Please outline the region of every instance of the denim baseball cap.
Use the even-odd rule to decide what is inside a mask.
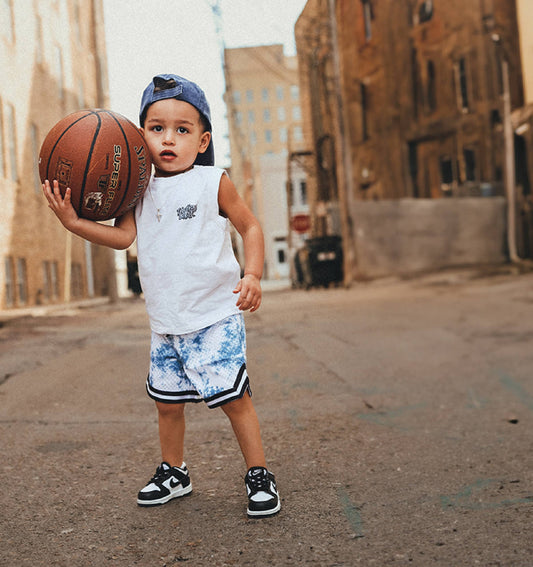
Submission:
[[[162,74],[154,77],[152,81],[143,92],[140,109],[139,118],[141,127],[144,127],[144,123],[148,107],[155,102],[163,99],[174,98],[187,102],[196,108],[206,120],[208,124],[208,131],[212,132],[211,118],[210,109],[204,92],[197,84],[177,75],[169,74]],[[207,150],[203,153],[199,153],[195,161],[195,165],[214,165],[214,150],[212,136]]]

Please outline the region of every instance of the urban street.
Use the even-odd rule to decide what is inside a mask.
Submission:
[[[255,521],[246,518],[245,467],[228,421],[221,410],[208,410],[203,403],[187,407],[186,459],[194,488],[191,495],[151,509],[137,507],[136,496],[160,462],[155,407],[143,389],[148,367],[150,333],[142,299],[71,307],[3,320],[0,330],[0,393],[1,467],[0,565],[12,567],[91,566],[307,566],[526,566],[532,564],[533,550],[533,273],[504,267],[492,273],[480,270],[445,271],[409,279],[394,278],[354,284],[350,289],[268,290],[260,311],[246,315],[248,334],[248,367],[270,469],[275,473],[282,498],[280,515]]]

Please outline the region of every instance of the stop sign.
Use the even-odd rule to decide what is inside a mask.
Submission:
[[[310,230],[311,226],[310,216],[307,214],[295,214],[292,219],[292,227],[295,232],[302,233],[308,232]]]

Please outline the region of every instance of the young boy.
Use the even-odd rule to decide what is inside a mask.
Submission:
[[[205,401],[210,408],[221,407],[230,420],[248,469],[245,479],[248,497],[247,514],[252,517],[271,516],[281,509],[274,476],[266,467],[258,420],[252,401],[245,361],[246,344],[243,311],[255,311],[260,307],[262,294],[260,283],[263,266],[263,236],[259,223],[240,197],[226,173],[214,166],[210,110],[203,91],[194,83],[175,75],[155,76],[143,93],[140,111],[140,125],[153,159],[154,174],[145,194],[134,210],[128,211],[111,226],[79,218],[71,204],[70,189],[61,197],[57,181],[43,183],[43,190],[50,207],[68,230],[94,243],[124,250],[137,239],[139,272],[152,331],[150,369],[145,388],[157,406],[162,460],[153,477],[139,493],[137,502],[141,506],[154,506],[189,493],[193,489],[184,460],[185,402]],[[228,224],[228,218],[243,238],[245,261],[244,277],[240,278],[240,269],[232,250]]]

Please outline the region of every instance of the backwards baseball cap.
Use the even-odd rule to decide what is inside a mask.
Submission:
[[[197,84],[177,75],[169,74],[162,74],[154,77],[152,81],[146,88],[143,93],[141,102],[139,118],[141,127],[144,127],[144,124],[148,107],[155,102],[163,99],[174,98],[187,102],[196,108],[205,119],[207,123],[209,132],[212,132],[210,109],[204,92]],[[199,153],[195,161],[195,165],[214,165],[214,153],[213,140],[212,136],[207,150],[203,153]]]

